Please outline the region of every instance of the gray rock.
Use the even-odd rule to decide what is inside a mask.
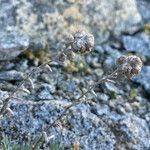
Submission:
[[[28,68],[29,67],[28,64],[28,60],[27,59],[23,59],[18,63],[16,65],[16,70],[18,71],[25,72]]]
[[[116,0],[108,2],[104,0],[97,0],[79,1],[81,2],[75,1],[73,3],[69,3],[66,1],[30,1],[26,0],[20,1],[12,1],[8,0],[6,1],[0,1],[0,20],[3,20],[0,24],[1,30],[10,30],[14,31],[15,30],[20,31],[33,37],[33,41],[35,41],[34,38],[40,39],[40,42],[35,42],[32,46],[36,48],[35,44],[40,46],[36,46],[41,48],[41,45],[45,45],[48,38],[48,42],[62,40],[65,34],[71,31],[73,26],[75,29],[74,24],[80,24],[84,28],[89,28],[90,31],[95,34],[97,43],[100,43],[107,40],[111,32],[117,36],[123,31],[129,31],[133,27],[137,26],[142,20],[136,6],[135,0]],[[49,45],[52,46],[52,44]]]
[[[23,80],[24,78],[24,74],[21,72],[19,72],[15,70],[10,70],[12,71],[1,71],[0,74],[0,80],[13,81],[19,80]]]
[[[138,9],[141,15],[144,22],[147,23],[150,21],[150,10],[149,12],[150,8],[150,1],[148,0],[136,0],[137,6]]]
[[[65,147],[70,147],[74,141],[79,141],[82,148],[86,150],[96,149],[111,150],[118,148],[131,149],[139,150],[139,148],[148,150],[150,147],[149,139],[150,137],[150,133],[148,125],[145,120],[139,118],[131,114],[118,115],[117,113],[111,111],[107,105],[101,105],[103,106],[98,105],[90,107],[89,105],[81,104],[74,107],[69,111],[69,115],[65,118],[60,121],[60,124],[68,124],[67,128],[63,128],[63,129],[58,126],[53,126],[55,127],[49,129],[48,135],[54,135],[55,139],[59,142]],[[48,125],[58,115],[63,112],[64,106],[70,105],[71,103],[66,101],[56,100],[51,101],[36,103],[36,105],[31,101],[27,101],[23,103],[18,103],[11,101],[11,108],[15,115],[11,117],[6,116],[2,119],[0,129],[4,132],[10,136],[14,137],[18,136],[17,140],[21,143],[23,140],[23,136],[28,135],[32,139],[36,137],[41,133],[42,128]]]
[[[104,73],[104,71],[100,68],[96,69],[95,68],[94,72],[97,76],[98,78],[102,77],[102,76]]]
[[[123,107],[119,105],[115,106],[117,107],[116,110],[119,114],[126,114],[124,107]]]
[[[130,52],[136,52],[136,53],[141,55],[141,56],[143,55],[149,57],[150,57],[150,43],[149,36],[147,34],[143,33],[139,34],[138,34],[134,36],[122,36],[123,43],[126,50]]]
[[[128,115],[123,117],[118,120],[113,120],[113,123],[111,124],[112,128],[111,127],[112,131],[116,137],[116,138],[119,137],[119,138],[116,143],[116,148],[133,149],[137,150],[142,149],[148,150],[150,147],[150,141],[149,143],[150,136],[150,132],[149,127],[145,120],[139,118],[133,115]]]
[[[132,112],[132,108],[130,104],[131,103],[126,102],[125,105],[125,110],[128,112]]]
[[[104,103],[108,103],[109,97],[108,95],[101,93],[97,93],[97,97],[99,101]]]
[[[2,100],[8,97],[9,96],[7,91],[4,91],[0,90],[0,100]]]
[[[55,87],[49,84],[45,84],[47,83],[43,84],[42,85],[38,91],[38,97],[37,95],[39,101],[40,100],[52,100],[53,98],[52,92],[53,94],[55,91]]]
[[[101,55],[103,55],[105,51],[104,51],[103,47],[99,45],[95,45],[94,50],[95,48],[96,53],[97,52]]]
[[[150,147],[150,141],[149,143],[150,134],[149,125],[145,120],[138,117],[132,114],[128,114],[120,115],[115,112],[112,112],[108,111],[104,114],[98,116],[110,127],[110,131],[114,134],[116,142],[114,146],[115,146],[115,149],[136,149],[134,150],[144,149],[148,150]]]
[[[150,113],[147,113],[145,116],[146,121],[149,123],[150,121]]]
[[[76,84],[74,80],[69,80],[67,83],[67,91],[73,93],[76,89],[77,85],[76,87]]]
[[[149,83],[150,79],[150,66],[143,66],[142,70],[140,74],[141,75],[136,76],[138,77],[133,78],[133,81],[137,82],[138,83],[139,83],[144,86],[145,90],[149,93],[150,93],[150,81]]]
[[[15,64],[13,63],[7,62],[9,63],[4,62],[4,65],[3,65],[1,70],[12,70],[14,68]]]
[[[79,141],[82,148],[86,150],[96,149],[111,150],[119,148],[140,150],[139,149],[149,150],[150,145],[149,141],[150,133],[148,125],[145,120],[139,118],[131,114],[118,115],[117,113],[111,111],[107,105],[96,105],[91,107],[85,104],[80,104],[71,108],[69,112],[69,116],[62,119],[60,124],[67,124],[67,128],[63,128],[63,131],[59,126],[55,126],[49,129],[48,135],[54,135],[56,140],[60,142],[64,147],[70,147],[75,141]],[[24,135],[27,135],[30,140],[36,137],[41,133],[42,128],[50,124],[54,119],[54,118],[64,111],[64,106],[70,105],[71,103],[66,101],[56,100],[41,102],[36,103],[36,105],[31,101],[26,102],[22,103],[18,103],[11,101],[11,108],[14,113],[13,117],[6,116],[2,119],[0,127],[0,132],[3,131],[8,135],[15,138],[17,135],[17,142],[22,143]]]
[[[45,83],[41,85],[41,88],[46,90],[53,94],[54,92],[55,94],[56,89],[55,85]]]
[[[121,89],[117,89],[119,88],[117,87],[112,83],[107,82],[103,84],[106,85],[104,87],[107,91],[112,92],[114,92],[118,94],[120,93]]]
[[[41,90],[43,91],[39,92],[38,96],[38,100],[52,100],[53,98],[53,96],[48,92],[50,91],[45,90]]]
[[[93,68],[100,68],[101,66],[101,64],[99,62],[99,58],[96,54],[95,56],[88,55],[86,58],[86,62]]]
[[[59,90],[63,90],[61,91],[66,92],[63,94],[67,95],[65,93],[70,93],[71,95],[76,91],[77,85],[77,81],[73,80],[75,79],[71,79],[65,80],[67,79],[62,79],[57,81],[57,88],[58,86]]]
[[[50,128],[49,133],[51,134],[49,135],[54,135],[57,142],[61,141],[61,145],[62,143],[64,147],[71,147],[72,143],[75,141],[80,141],[81,146],[85,149],[87,150],[94,149],[101,149],[101,148],[105,150],[109,149],[113,149],[113,144],[115,143],[113,134],[110,132],[108,132],[108,130],[104,123],[94,114],[90,112],[90,109],[84,105],[80,105],[76,107],[71,109],[69,113],[70,114],[67,120],[63,119],[64,121],[68,123],[70,129],[64,128],[63,130],[58,127],[54,128]],[[13,104],[12,105],[15,116],[13,116],[13,118],[6,117],[8,118],[2,120],[1,123],[1,127],[0,125],[1,130],[10,135],[14,135],[18,136],[18,142],[21,142],[23,138],[24,130],[25,132],[30,134],[27,136],[36,137],[41,131],[43,125],[43,127],[50,123],[57,115],[63,111],[62,107],[66,106],[71,103],[67,103],[64,101],[57,101],[53,100],[46,103],[40,103],[36,105],[31,104],[33,103],[28,104],[26,103],[18,105],[17,103]],[[8,121],[9,123],[9,128],[8,125]],[[7,124],[7,129],[6,127]]]
[[[104,58],[103,66],[105,71],[108,72],[112,72],[116,67],[116,59],[122,54],[116,49],[111,48],[109,45],[104,45],[104,49],[106,54],[107,54],[105,60]]]
[[[29,37],[18,33],[16,32],[0,32],[0,61],[5,60],[9,60],[13,59],[28,48],[29,44]]]

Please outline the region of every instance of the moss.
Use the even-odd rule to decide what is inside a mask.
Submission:
[[[110,94],[111,99],[116,99],[117,95],[118,94],[114,91],[111,91]]]
[[[64,66],[64,71],[66,71],[68,73],[74,73],[78,72],[89,73],[91,71],[89,67],[86,63],[82,62],[78,61],[80,62],[76,62],[68,61],[69,60],[65,61]]]
[[[144,25],[144,29],[145,33],[149,34],[150,36],[150,23],[148,23]]]
[[[51,56],[49,52],[48,48],[44,48],[46,49],[40,49],[36,51],[29,50],[24,53],[25,57],[26,57],[30,60],[32,60],[37,66],[39,62],[40,63],[41,63],[49,61],[51,58]]]
[[[138,90],[136,89],[132,89],[131,91],[130,89],[129,98],[131,99],[135,98],[137,96],[138,92]]]

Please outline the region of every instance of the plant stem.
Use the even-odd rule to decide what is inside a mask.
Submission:
[[[4,103],[0,111],[0,115],[4,113],[7,107],[9,102],[14,96],[17,91],[18,93],[18,91],[21,87],[33,74],[34,73],[43,67],[49,64],[53,61],[56,61],[59,57],[60,55],[61,57],[61,54],[68,50],[67,48],[63,50],[59,53],[59,54],[54,57],[55,58],[51,60],[42,64],[37,67],[32,69],[30,73],[26,75],[26,76],[22,81],[21,83],[20,81],[20,83],[13,91],[7,98],[3,100]]]
[[[69,106],[65,107],[65,109],[53,122],[49,125],[47,127],[44,131],[45,132],[47,132],[50,128],[54,126],[57,121],[61,120],[64,115],[65,117],[66,112],[71,108],[74,106],[75,106],[82,102],[81,99],[88,93],[96,87],[94,86],[96,86],[104,82],[107,82],[108,79],[110,79],[115,76],[115,75],[118,71],[118,70],[117,68],[114,72],[109,75],[108,75],[105,77],[101,79],[97,82],[96,82],[85,92],[76,100],[71,104]],[[38,145],[42,140],[43,139],[43,135],[41,134],[39,138],[32,147],[32,150],[36,150],[36,149]]]

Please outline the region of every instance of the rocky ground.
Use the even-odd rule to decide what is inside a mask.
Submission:
[[[93,52],[84,56],[77,56],[75,61],[63,66],[54,64],[50,66],[54,72],[50,72],[44,69],[34,74],[32,78],[35,88],[31,88],[29,81],[24,85],[30,92],[19,91],[16,95],[17,99],[12,99],[9,105],[14,114],[13,115],[7,114],[0,120],[0,142],[7,135],[14,143],[24,145],[35,140],[46,126],[52,122],[64,109],[68,105],[77,99],[92,84],[103,76],[112,72],[116,67],[115,59],[124,54],[135,54],[142,58],[144,64],[141,74],[131,80],[118,81],[114,84],[110,83],[105,83],[100,85],[95,88],[96,98],[92,93],[88,93],[83,103],[71,108],[68,113],[67,117],[65,117],[55,126],[48,131],[48,136],[53,136],[51,142],[55,141],[62,144],[65,149],[72,147],[73,143],[80,142],[80,149],[89,150],[150,150],[150,68],[150,26],[149,22],[150,16],[150,4],[148,0],[126,0],[116,0],[107,2],[104,0],[99,1],[91,0],[80,2],[72,0],[62,1],[64,0],[54,1],[33,1],[21,0],[9,5],[9,1],[0,1],[2,9],[0,9],[0,28],[0,101],[1,107],[4,100],[9,94],[23,79],[26,73],[30,72],[33,68],[45,61],[51,59],[63,46],[64,38],[68,32],[70,33],[74,24],[82,25],[82,27],[93,33],[96,40]]]

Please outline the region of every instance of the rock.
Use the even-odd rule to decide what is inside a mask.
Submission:
[[[116,110],[119,114],[126,114],[124,107],[123,107],[119,105],[115,106],[117,107]]]
[[[50,93],[54,94],[56,92],[56,88],[55,85],[45,83],[43,84],[42,84],[41,88],[44,89],[48,90]]]
[[[148,150],[150,147],[150,143],[148,139],[150,138],[150,132],[149,127],[145,120],[143,119],[141,119],[131,114],[120,118],[120,119],[116,117],[111,124],[111,130],[114,134],[117,137],[115,138],[119,137],[115,145],[116,149],[118,148],[129,149],[136,149],[134,150],[144,149]]]
[[[2,70],[12,70],[14,68],[15,64],[13,63],[7,62],[9,63],[5,62],[4,63],[4,64],[1,69]]]
[[[145,116],[146,121],[149,123],[150,121],[150,113],[147,113]]]
[[[37,96],[39,100],[52,100],[53,98],[52,94],[50,94],[55,92],[55,87],[49,84],[43,84],[39,90],[38,92],[38,96]]]
[[[105,52],[102,46],[100,45],[95,45],[94,49],[96,49],[94,50],[100,54],[100,56],[105,54],[103,53]]]
[[[28,60],[27,59],[23,59],[18,63],[16,65],[16,70],[18,71],[25,72],[28,68],[29,67],[28,64]]]
[[[148,35],[144,33],[142,33],[132,36],[127,36],[129,35],[122,36],[123,43],[125,48],[128,52],[134,52],[141,55],[142,56],[150,57],[150,42],[149,37]]]
[[[97,76],[98,78],[102,77],[103,73],[104,73],[102,69],[98,68],[99,69],[95,69],[94,72]]]
[[[108,103],[109,97],[108,95],[101,93],[97,93],[97,97],[100,102],[104,103]]]
[[[128,114],[120,115],[115,112],[113,112],[107,111],[105,114],[99,115],[99,119],[100,118],[110,127],[110,131],[114,134],[116,142],[114,146],[116,150],[117,149],[136,149],[134,150],[144,149],[148,150],[150,147],[150,141],[149,143],[150,134],[149,125],[145,120],[138,117],[130,113],[131,114]]]
[[[114,99],[111,99],[109,102],[109,106],[114,109],[116,108],[116,103]]]
[[[150,93],[150,81],[149,83],[150,79],[150,66],[143,66],[141,73],[136,77],[132,78],[134,79],[132,80],[138,83],[139,83],[145,87],[143,88],[147,91],[146,92]]]
[[[16,81],[19,80],[19,81],[24,79],[24,74],[21,72],[19,72],[15,70],[10,70],[12,71],[1,71],[0,74],[0,80],[12,81]]]
[[[138,109],[139,109],[140,105],[140,103],[136,101],[131,104],[133,108]]]
[[[13,59],[28,48],[29,44],[29,37],[18,33],[16,32],[0,32],[0,61],[5,60],[9,60]]]
[[[50,100],[54,99],[52,94],[54,94],[56,90],[54,85],[52,84],[43,83],[40,87],[37,94],[39,94],[37,96],[39,101],[40,100]]]
[[[136,0],[137,6],[138,9],[141,15],[144,22],[146,23],[150,21],[150,10],[149,12],[150,8],[150,1],[148,0]]]
[[[101,148],[105,150],[110,149],[112,149],[114,143],[115,143],[113,134],[110,132],[108,130],[104,123],[94,114],[90,112],[90,109],[84,105],[81,105],[71,109],[69,113],[70,113],[69,117],[66,122],[67,122],[69,128],[63,128],[63,130],[59,127],[54,128],[50,128],[48,134],[53,135],[55,136],[55,140],[60,141],[63,146],[66,147],[71,147],[73,142],[78,141],[79,141],[82,147],[87,150],[94,149],[99,149]],[[23,141],[24,133],[25,130],[27,135],[29,132],[28,136],[32,138],[35,137],[41,132],[42,128],[54,120],[55,117],[63,111],[62,107],[66,106],[70,104],[69,102],[52,100],[52,101],[41,103],[34,105],[31,102],[30,104],[26,103],[18,105],[17,103],[13,104],[12,105],[11,109],[12,109],[15,115],[13,118],[11,118],[7,116],[7,118],[2,120],[1,122],[0,131],[4,131],[6,133],[10,135],[14,135],[14,139],[16,135],[18,138],[19,136],[18,141],[19,142]],[[67,119],[63,119],[62,121],[64,120],[65,121]],[[8,121],[9,123],[9,128],[8,125]],[[7,124],[7,129],[6,127]]]
[[[51,41],[63,41],[64,35],[78,28],[73,24],[78,24],[84,28],[88,29],[95,34],[96,39],[97,43],[100,43],[107,40],[110,36],[110,32],[117,36],[121,34],[122,31],[127,31],[131,29],[131,27],[138,27],[138,25],[142,20],[136,6],[135,0],[116,0],[109,2],[102,0],[77,1],[71,3],[66,1],[30,1],[26,0],[18,1],[12,1],[9,0],[5,1],[0,1],[0,20],[2,20],[0,24],[1,30],[5,31],[10,30],[12,31],[17,30],[29,35],[33,41],[38,41],[34,38],[39,39],[39,42],[33,42],[32,46],[34,50],[41,47],[47,43],[45,42],[50,42],[49,46],[52,47]],[[34,46],[38,44],[40,46]]]
[[[130,104],[131,103],[126,102],[125,105],[125,110],[128,112],[132,112],[132,108]]]
[[[0,100],[2,100],[8,97],[9,96],[7,91],[4,91],[0,90]]]
[[[79,141],[82,148],[86,150],[97,149],[110,150],[119,148],[120,147],[126,149],[132,149],[139,150],[139,148],[146,150],[148,150],[150,146],[149,140],[150,134],[149,127],[145,120],[139,118],[132,114],[128,114],[120,115],[110,110],[107,105],[95,105],[91,107],[85,104],[80,104],[71,108],[69,112],[69,116],[64,118],[59,122],[60,126],[55,126],[49,129],[48,135],[54,135],[55,139],[59,142],[66,148],[70,148],[75,141]],[[6,134],[10,136],[15,139],[21,144],[23,140],[25,135],[31,140],[41,133],[42,128],[50,124],[54,119],[58,115],[63,112],[65,106],[72,104],[64,100],[50,100],[52,101],[40,102],[36,103],[36,105],[31,101],[22,103],[18,103],[11,101],[10,107],[14,113],[13,117],[6,116],[2,118],[0,126],[0,133],[2,130]],[[67,125],[61,128],[61,123]]]
[[[38,100],[49,100],[53,99],[53,96],[48,92],[50,91],[45,90],[41,91],[38,95]]]
[[[57,83],[57,88],[65,93],[64,94],[65,96],[67,92],[70,96],[72,95],[73,97],[73,93],[76,92],[77,88],[77,82],[79,82],[77,79],[77,81],[73,79],[67,79],[69,80],[64,79],[58,80]]]
[[[67,91],[73,93],[76,89],[77,85],[76,87],[76,84],[74,80],[69,80],[67,83]]]
[[[101,64],[99,62],[99,57],[97,55],[95,56],[88,55],[86,58],[86,62],[93,68],[100,68],[101,66]]]
[[[114,92],[118,94],[120,93],[121,89],[117,89],[119,88],[117,87],[112,83],[106,82],[105,84],[104,82],[104,87],[107,91],[112,92]]]
[[[104,49],[106,54],[107,54],[105,57],[103,64],[104,69],[106,72],[110,72],[114,71],[114,70],[116,67],[116,59],[121,56],[121,53],[116,49],[111,48],[109,45],[104,45]]]

